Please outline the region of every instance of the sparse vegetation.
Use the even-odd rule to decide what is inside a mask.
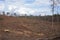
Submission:
[[[4,19],[0,17],[0,20],[4,20]]]
[[[51,26],[51,21],[48,21],[47,19],[49,19],[50,20],[50,18],[51,16],[26,16],[26,17],[25,16],[20,16],[20,17],[9,17],[9,16],[1,16],[0,18],[3,18],[3,20],[2,21],[0,21],[0,32],[1,34],[0,35],[4,35],[2,36],[2,40],[4,40],[6,38],[10,40],[20,40],[21,39],[25,40],[25,39],[28,40],[30,39],[30,40],[37,39],[37,38],[46,38],[47,37],[47,38],[53,37],[58,35],[59,36],[60,33],[60,29],[59,28],[60,28],[60,24],[59,23],[57,24],[55,21],[53,25],[54,25],[54,28],[52,28],[52,26]],[[46,19],[47,21],[45,21],[45,19],[44,20],[42,19],[43,18],[45,17],[48,18]],[[10,37],[11,39],[9,39]],[[8,29],[8,30],[7,29]],[[3,37],[4,36],[4,37]],[[17,36],[17,37],[16,37]],[[8,37],[8,38],[7,38]],[[23,39],[24,38],[24,39]],[[26,39],[27,38],[27,39]]]

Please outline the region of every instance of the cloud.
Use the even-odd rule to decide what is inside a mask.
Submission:
[[[19,12],[21,14],[33,14],[34,15],[39,14],[43,12],[48,12],[48,14],[50,10],[49,5],[50,4],[48,0],[43,0],[45,1],[41,0],[31,0],[33,1],[29,0],[6,0],[8,3],[8,8],[11,12],[14,8],[15,9],[14,12]],[[13,2],[14,2],[14,3],[13,4]]]
[[[43,15],[47,14],[48,15],[50,11],[51,14],[51,10],[48,8],[44,9],[46,8],[35,9],[23,7],[20,7],[20,8],[15,11],[15,12],[19,12],[21,14],[25,14],[30,15],[28,14],[37,15],[41,15],[39,14]]]
[[[21,14],[32,14],[36,11],[31,8],[21,7],[17,10],[15,11],[17,11]]]
[[[5,9],[11,11],[9,12],[13,11],[11,12],[15,11],[13,12],[19,12],[21,14],[31,14],[36,15],[41,13],[45,14],[43,12],[47,13],[47,11],[49,15],[49,13],[51,8],[49,8],[50,4],[49,0],[5,0]]]
[[[49,5],[50,4],[49,0],[37,0],[32,4],[39,5]]]
[[[34,8],[38,8],[38,9],[43,7],[46,8],[50,6],[50,4],[49,0],[36,0],[31,4],[23,4],[27,7]]]
[[[24,2],[24,4],[31,4],[35,2],[35,0],[23,0]]]
[[[8,8],[11,12],[11,10],[16,9],[17,6],[13,5],[8,5]]]
[[[0,4],[0,10],[3,10],[4,8],[4,4]]]

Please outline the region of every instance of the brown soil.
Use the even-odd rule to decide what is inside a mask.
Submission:
[[[0,20],[0,40],[36,40],[45,39],[43,40],[51,39],[56,37],[60,37],[60,23],[58,22],[59,23],[55,22],[53,24],[53,28],[51,23],[53,22],[46,21],[40,20],[42,19],[39,20],[35,18],[31,18],[21,17],[12,17],[4,16],[0,16],[1,19],[2,17],[2,20]]]

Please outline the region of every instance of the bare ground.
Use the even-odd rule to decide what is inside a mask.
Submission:
[[[53,28],[51,22],[47,21],[44,21],[40,19],[41,20],[35,19],[37,18],[33,18],[19,17],[12,17],[4,16],[0,16],[0,18],[4,18],[1,20],[0,21],[0,40],[51,40],[49,39],[53,40],[57,40],[52,38],[59,37],[60,37],[60,22],[54,22],[53,24]]]

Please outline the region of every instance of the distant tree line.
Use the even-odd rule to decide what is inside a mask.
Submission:
[[[7,15],[12,16],[17,16],[17,13],[13,13],[2,11],[4,12],[0,12],[0,15],[9,16]]]
[[[40,19],[47,21],[52,21],[52,15],[53,17],[53,22],[59,21],[60,23],[60,14],[56,14],[50,15],[41,16],[41,14],[37,16],[31,15],[31,13],[28,17],[26,13],[23,17],[25,16],[25,18],[35,18],[39,20]],[[13,16],[17,17],[17,13],[11,13],[11,15],[9,16]],[[5,13],[3,10],[2,14],[5,15],[9,15],[10,13],[10,12]],[[18,17],[19,17],[19,16],[18,15]]]
[[[25,16],[26,17],[26,16],[34,16],[34,15],[30,14],[31,15],[23,14],[21,15],[20,14],[18,15],[17,13],[14,12],[14,13],[11,13],[11,12],[5,12],[5,11],[0,12],[0,15],[5,15],[8,16],[9,15],[9,16]],[[37,16],[41,16],[41,14]],[[36,16],[36,15],[35,16]]]

